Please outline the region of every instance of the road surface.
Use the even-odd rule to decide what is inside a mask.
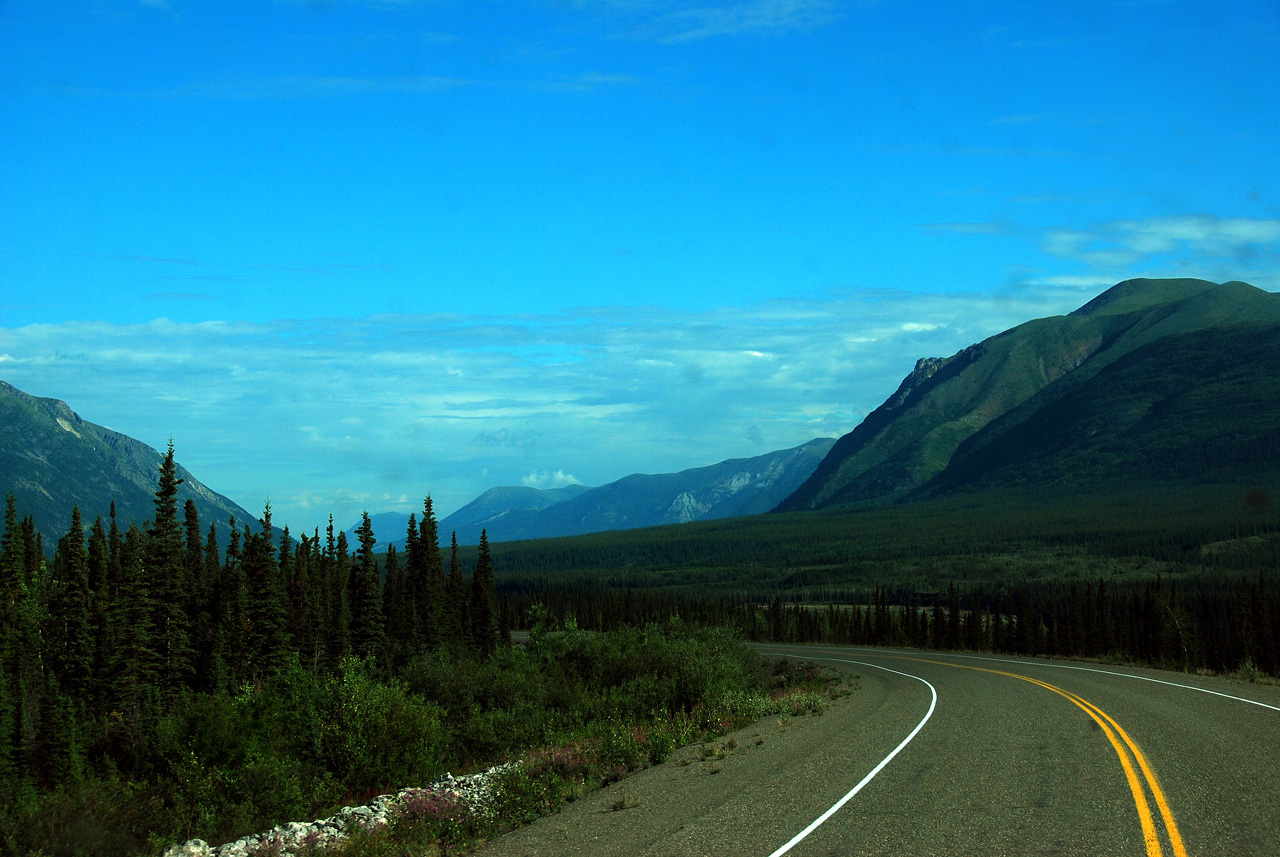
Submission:
[[[832,704],[825,715],[765,720],[734,735],[736,745],[724,759],[701,760],[695,748],[493,842],[481,852],[488,857],[549,857],[553,855],[777,855],[1145,855],[1280,855],[1280,688],[1156,671],[1074,662],[862,648],[761,645],[763,652],[813,660],[858,676],[859,691]],[[625,794],[625,810],[612,809]]]

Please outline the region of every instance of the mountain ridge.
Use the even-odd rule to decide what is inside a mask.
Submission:
[[[441,539],[447,541],[450,533],[456,530],[460,544],[475,544],[483,528],[490,542],[545,538],[766,513],[801,482],[835,442],[835,438],[816,438],[798,446],[750,457],[728,459],[714,464],[666,474],[635,473],[597,487],[573,485],[555,489],[535,489],[524,486],[506,486],[489,489],[474,500],[438,522]],[[380,539],[401,548],[405,541],[403,523],[393,539]]]
[[[1232,329],[1241,324],[1280,324],[1280,297],[1235,280],[1222,284],[1190,279],[1162,280],[1123,280],[1068,315],[1030,320],[968,347],[949,357],[920,359],[896,391],[858,426],[841,438],[808,480],[776,508],[780,512],[891,501],[906,498],[927,486],[935,493],[950,482],[943,476],[962,447],[971,450],[982,446],[982,436],[989,426],[1017,411],[1025,414],[1032,401],[1045,402],[1072,389],[1088,386],[1114,363],[1157,342],[1185,342],[1177,337],[1209,329]],[[1156,366],[1142,371],[1159,374]]]
[[[84,419],[63,400],[33,396],[4,381],[0,383],[0,490],[14,493],[20,514],[33,516],[37,529],[48,536],[64,534],[70,524],[73,505],[78,507],[87,526],[98,516],[108,519],[111,502],[115,503],[121,528],[149,520],[154,512],[154,499],[162,453],[137,439]],[[225,496],[210,489],[181,464],[177,465],[179,507],[189,498],[196,502],[203,533],[211,522],[217,524],[220,543],[225,545],[232,515],[240,526],[247,522],[256,528],[258,518]]]

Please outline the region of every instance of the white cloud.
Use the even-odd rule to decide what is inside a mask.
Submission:
[[[1184,266],[1214,266],[1219,262],[1246,263],[1261,255],[1280,255],[1280,219],[1220,218],[1210,215],[1177,215],[1135,220],[1118,220],[1081,229],[1059,228],[1046,231],[1042,240],[1042,248],[1051,255],[1083,262],[1096,268],[1111,271],[1152,263],[1180,263]]]
[[[561,470],[557,470],[552,473],[545,471],[532,471],[521,479],[522,485],[539,489],[550,489],[582,484],[576,477]]]

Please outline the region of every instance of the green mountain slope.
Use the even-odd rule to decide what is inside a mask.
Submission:
[[[107,521],[111,502],[115,503],[121,528],[134,521],[140,524],[154,515],[154,497],[162,453],[135,439],[82,419],[64,401],[34,397],[0,380],[0,494],[14,493],[20,515],[32,515],[37,529],[47,538],[61,536],[69,527],[73,505],[78,505],[87,526],[99,514]],[[182,466],[178,466],[180,509],[189,497],[195,501],[205,533],[210,523],[216,523],[221,537],[226,538],[230,516],[257,528],[257,517],[204,485]]]
[[[811,477],[778,508],[782,511],[824,508],[885,501],[904,497],[932,482],[931,490],[980,480],[978,458],[972,459],[963,481],[950,481],[945,475],[961,447],[975,456],[988,427],[1016,411],[1019,424],[1044,405],[1097,380],[1106,369],[1136,351],[1192,333],[1246,323],[1280,323],[1280,297],[1239,282],[1216,284],[1200,280],[1131,280],[1120,283],[1070,315],[1029,321],[943,359],[922,359],[894,395],[837,443]],[[1014,467],[1013,461],[1003,460],[999,467]],[[1017,481],[1008,472],[1004,481]],[[1135,374],[1128,381],[1140,385]]]
[[[1090,378],[1072,384],[1069,379],[1044,390],[961,445],[949,466],[922,490],[922,494],[944,493],[962,488],[1032,485],[1066,487],[1128,477],[1267,482],[1280,468],[1280,323],[1232,325],[1165,337],[1126,354]]]

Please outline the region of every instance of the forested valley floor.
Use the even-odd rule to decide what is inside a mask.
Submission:
[[[1093,658],[1262,679],[1280,676],[1280,592],[1273,577],[1280,553],[1280,523],[1267,493],[1220,486],[1146,503],[1103,497],[1067,507],[988,497],[838,514],[780,515],[542,542],[441,548],[431,501],[410,522],[404,550],[380,553],[367,515],[353,551],[341,531],[273,539],[269,506],[257,523],[229,521],[230,538],[220,551],[218,524],[202,525],[192,504],[178,510],[172,447],[160,467],[154,518],[142,526],[98,519],[86,526],[77,512],[52,552],[9,497],[0,547],[0,790],[0,851],[22,855],[158,854],[165,845],[195,837],[219,843],[453,772],[520,760],[498,783],[496,812],[484,818],[448,801],[424,804],[385,833],[348,841],[342,854],[390,854],[410,841],[424,853],[474,844],[669,755],[673,749],[769,715],[819,710],[828,683],[814,670],[766,664],[744,641],[830,642]],[[512,629],[531,629],[526,643],[512,646]]]

